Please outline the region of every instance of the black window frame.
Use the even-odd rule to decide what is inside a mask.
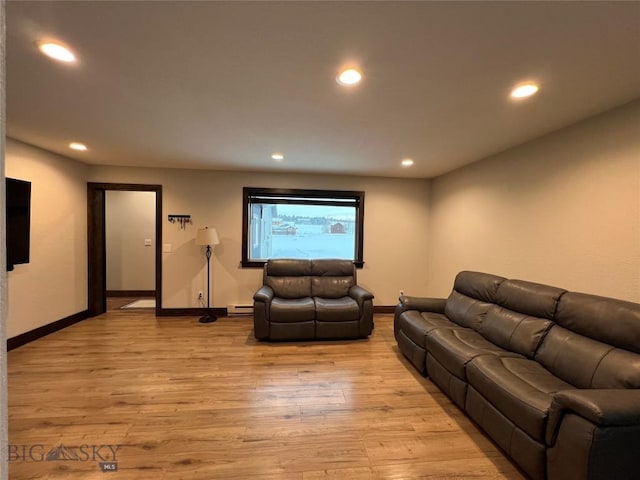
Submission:
[[[365,192],[361,191],[326,190],[298,189],[288,189],[243,187],[242,246],[241,267],[246,268],[263,268],[265,261],[250,260],[248,247],[249,235],[250,207],[252,203],[293,204],[304,205],[345,206],[346,201],[354,202],[356,209],[355,257],[353,261],[357,268],[362,268],[364,264],[363,252],[364,222],[364,208]],[[252,202],[253,199],[261,201]]]

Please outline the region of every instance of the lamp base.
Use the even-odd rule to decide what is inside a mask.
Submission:
[[[207,313],[202,317],[199,320],[200,323],[211,323],[216,321],[217,319],[218,318],[214,315],[211,315]]]

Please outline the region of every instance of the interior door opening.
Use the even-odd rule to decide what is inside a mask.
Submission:
[[[162,230],[161,226],[162,206],[162,185],[88,183],[88,308],[89,316],[95,316],[107,311],[107,292],[112,293],[119,290],[125,293],[140,294],[154,298],[156,316],[162,307],[161,260]],[[138,223],[153,221],[154,226],[147,225],[143,231],[143,243],[136,241],[130,244],[132,238],[126,238],[135,227],[127,228],[127,218],[121,218],[116,238],[108,238],[107,198],[117,198],[116,192],[129,193],[128,200],[138,197],[137,201],[142,202],[140,208],[146,203],[147,207],[155,207],[154,218],[138,219]],[[152,278],[141,278],[134,269],[129,268],[127,272],[120,271],[110,272],[107,265],[107,244],[118,245],[118,235],[122,243],[119,254],[124,254],[124,250],[138,250],[138,255],[147,257],[143,266],[137,268],[153,269],[155,272]],[[144,195],[136,196],[135,192],[155,193],[154,198]],[[130,220],[134,212],[130,212]],[[133,288],[134,284],[141,288]],[[126,194],[119,199],[125,199]]]

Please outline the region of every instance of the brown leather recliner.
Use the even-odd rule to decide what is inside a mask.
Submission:
[[[296,259],[272,259],[264,265],[263,286],[254,294],[254,335],[259,340],[284,340],[333,339],[362,338],[369,336],[373,328],[373,295],[357,284],[355,264],[350,260],[327,259],[312,260]]]

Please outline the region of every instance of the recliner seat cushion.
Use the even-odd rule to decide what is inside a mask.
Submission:
[[[315,319],[315,304],[312,298],[306,297],[307,298],[292,299],[274,298],[271,303],[271,307],[269,315],[270,322],[289,323],[309,321]]]
[[[519,354],[507,351],[492,343],[487,340],[481,335],[475,331],[470,329],[435,329],[429,333],[426,337],[425,343],[427,352],[431,355],[448,371],[463,381],[467,381],[466,366],[472,359],[480,355],[495,355],[515,357],[522,357]]]
[[[501,413],[529,435],[538,441],[544,444],[546,424],[549,410],[555,392],[576,388],[552,374],[535,361],[520,357],[501,357],[494,355],[483,355],[475,358],[468,364],[466,372],[469,383]]]
[[[313,300],[315,304],[316,320],[320,321],[339,322],[345,321],[358,320],[360,316],[360,313],[358,305],[356,301],[350,297],[345,297],[336,299],[328,298],[314,297]]]

